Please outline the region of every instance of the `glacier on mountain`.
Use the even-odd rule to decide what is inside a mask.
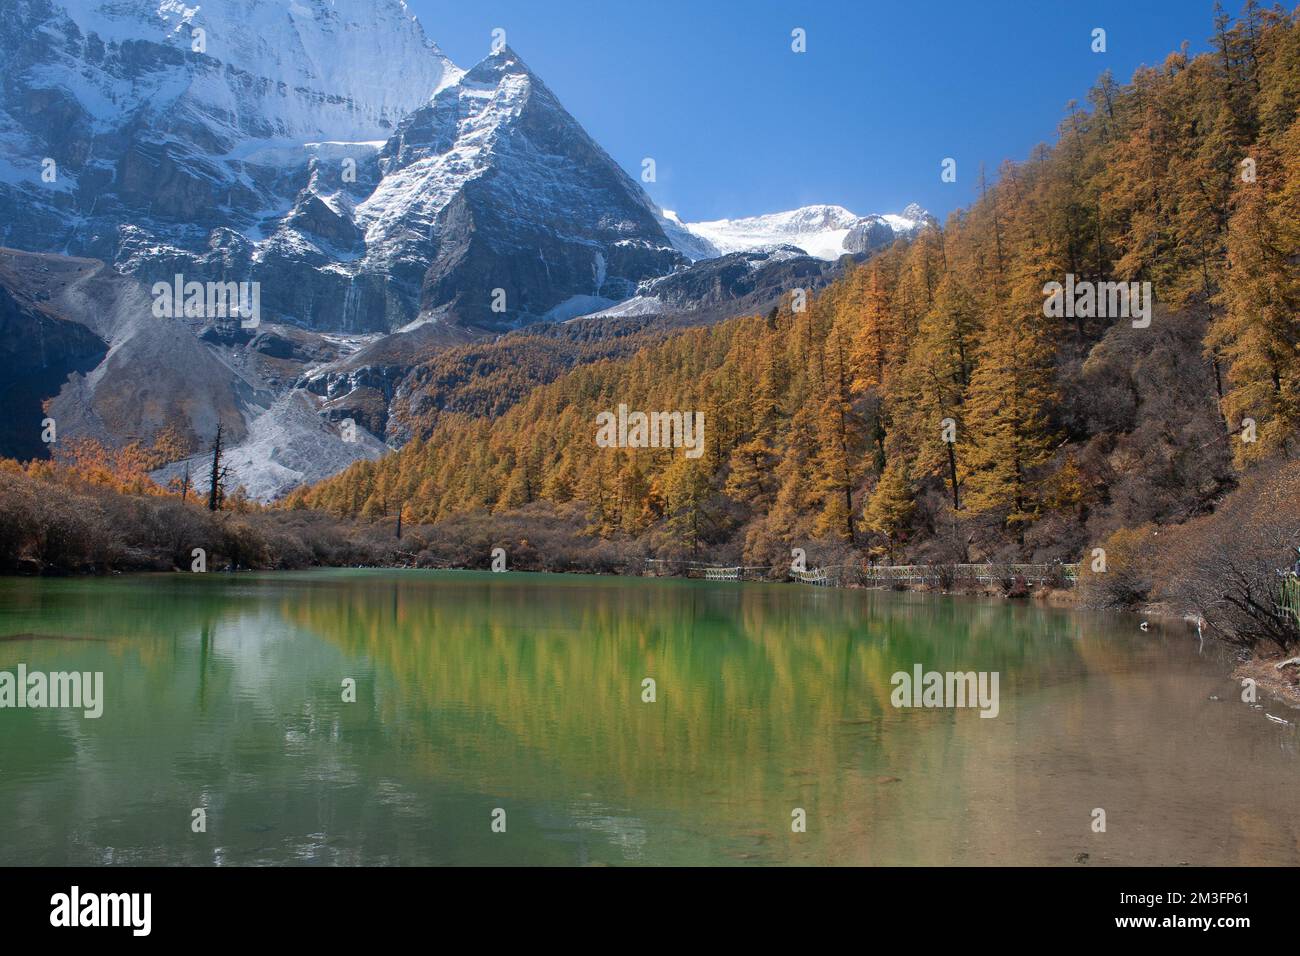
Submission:
[[[694,260],[738,252],[763,250],[792,245],[817,258],[833,260],[847,253],[870,251],[865,248],[855,248],[849,237],[857,230],[860,234],[877,222],[888,228],[889,237],[912,234],[931,217],[916,204],[911,204],[900,214],[860,216],[838,205],[811,205],[784,212],[741,218],[685,223],[675,213],[664,209],[663,215],[679,232],[668,234],[680,252]]]

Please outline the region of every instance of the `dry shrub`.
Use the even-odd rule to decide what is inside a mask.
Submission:
[[[1098,564],[1099,570],[1093,570],[1095,558],[1090,550],[1083,555],[1079,575],[1080,603],[1085,607],[1116,610],[1133,609],[1151,600],[1157,568],[1155,558],[1160,541],[1161,530],[1147,523],[1135,529],[1121,529],[1111,534],[1100,546],[1104,553],[1104,565]]]
[[[1271,465],[1245,480],[1214,514],[1192,521],[1163,536],[1169,545],[1161,551],[1158,575],[1160,594],[1181,610],[1201,617],[1207,631],[1235,645],[1253,649],[1270,648],[1286,652],[1300,644],[1300,620],[1279,607],[1283,571],[1293,567],[1300,542],[1300,461]]]

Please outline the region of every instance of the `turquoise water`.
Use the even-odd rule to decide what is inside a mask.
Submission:
[[[970,599],[759,584],[464,572],[344,570],[246,575],[159,575],[71,580],[0,579],[0,669],[103,672],[104,713],[97,721],[71,709],[0,709],[0,864],[1052,864],[1121,864],[1300,863],[1300,808],[1295,727],[1267,720],[1266,712],[1294,721],[1286,707],[1242,704],[1227,661],[1181,630],[1141,632],[1133,619]],[[982,719],[977,708],[894,708],[891,675],[923,669],[998,673],[998,717]],[[1094,810],[1105,810],[1106,832],[1093,832]],[[643,701],[645,678],[654,679],[655,701]],[[197,809],[206,813],[206,831],[193,832]],[[355,702],[345,700],[344,681],[355,681]],[[807,830],[791,830],[801,809]]]

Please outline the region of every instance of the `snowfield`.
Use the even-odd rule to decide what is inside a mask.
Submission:
[[[706,243],[717,255],[774,248],[783,245],[794,245],[816,258],[833,260],[846,253],[844,240],[856,225],[876,219],[882,220],[898,235],[910,233],[920,226],[929,214],[912,204],[901,214],[860,216],[838,205],[811,205],[788,211],[742,218],[685,223],[673,211],[663,210],[664,217],[689,235]],[[677,246],[687,256],[692,249],[686,242]]]

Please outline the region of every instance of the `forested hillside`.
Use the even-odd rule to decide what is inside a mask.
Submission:
[[[1175,53],[1121,85],[1104,73],[1082,103],[1068,103],[1056,143],[980,179],[981,199],[943,224],[892,246],[803,304],[796,291],[774,312],[685,331],[627,357],[584,365],[534,390],[498,418],[449,413],[397,454],[352,468],[289,499],[288,505],[370,516],[397,513],[425,523],[475,511],[504,516],[535,501],[584,503],[593,535],[634,537],[659,556],[733,557],[754,564],[786,564],[791,546],[859,549],[892,559],[1077,558],[1121,528],[1180,523],[1213,510],[1246,471],[1293,455],[1300,421],[1300,30],[1295,15],[1248,5],[1239,20],[1215,19],[1210,54]],[[596,415],[622,405],[645,411],[703,411],[707,450],[694,460],[680,450],[596,447]],[[1071,276],[1083,282],[1150,282],[1156,304],[1149,326],[1111,317],[1048,318],[1043,287]]]
[[[428,434],[443,414],[458,413],[473,417],[496,417],[527,395],[534,386],[551,382],[575,366],[606,358],[623,357],[666,336],[669,325],[646,317],[631,317],[615,321],[576,320],[561,324],[537,324],[499,337],[491,342],[461,345],[437,351],[431,358],[414,366],[393,404],[393,413],[403,434]]]

